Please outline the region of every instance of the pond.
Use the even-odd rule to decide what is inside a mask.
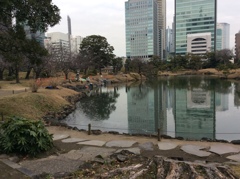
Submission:
[[[172,137],[180,137],[191,140],[199,140],[203,138],[213,139],[222,139],[230,141],[240,139],[240,81],[230,81],[213,78],[200,77],[194,76],[185,76],[181,77],[164,78],[156,80],[139,83],[115,86],[103,87],[91,92],[90,96],[81,100],[77,105],[77,109],[62,122],[79,129],[88,129],[88,124],[92,124],[92,129],[98,129],[104,131],[116,131],[121,133],[136,134],[156,134],[159,128],[161,133]]]

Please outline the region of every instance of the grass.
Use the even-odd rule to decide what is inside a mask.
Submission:
[[[40,89],[39,89],[37,93],[32,93],[29,89],[27,92],[17,93],[19,94],[4,95],[0,96],[0,113],[4,113],[4,117],[18,116],[30,119],[41,119],[46,113],[51,111],[53,112],[57,112],[61,110],[63,106],[67,105],[70,103],[64,98],[67,96],[71,96],[79,93],[76,92],[65,88],[63,88],[52,90],[42,88]],[[12,86],[6,83],[2,85],[6,89],[10,90],[22,88],[24,89],[27,85],[19,84],[15,85],[15,84]]]
[[[240,165],[229,165],[229,166],[234,173],[234,174],[238,175],[236,176],[240,178]]]

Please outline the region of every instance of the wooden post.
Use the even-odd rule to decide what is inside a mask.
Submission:
[[[14,90],[12,92],[14,95]]]
[[[88,135],[91,135],[91,124],[88,124]]]
[[[27,89],[25,87],[25,92],[27,92]]]
[[[158,130],[158,141],[161,141],[161,135],[159,127]]]

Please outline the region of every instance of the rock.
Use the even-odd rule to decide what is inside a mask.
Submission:
[[[203,137],[201,140],[201,141],[212,142],[213,140],[209,138]]]
[[[172,139],[172,137],[167,135],[162,135],[160,136],[164,139]]]
[[[8,158],[9,160],[15,163],[18,163],[20,161],[19,157],[15,156]]]
[[[1,154],[0,157],[0,159],[5,159],[9,158],[9,156],[5,154]]]
[[[117,155],[117,159],[119,162],[123,162],[126,161],[127,157],[123,155],[119,154]]]
[[[231,141],[231,143],[236,145],[240,145],[240,140],[235,140]]]
[[[180,140],[184,140],[184,138],[182,137],[175,137],[175,139]]]
[[[152,142],[147,142],[139,145],[140,149],[147,151],[153,151],[154,150],[154,146]]]
[[[91,130],[91,133],[95,135],[99,135],[103,133],[102,132],[101,130]]]
[[[112,131],[107,132],[110,134],[118,135],[119,133],[120,132]]]

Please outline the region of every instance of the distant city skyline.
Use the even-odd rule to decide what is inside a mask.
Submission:
[[[52,32],[59,32],[68,33],[67,18],[68,14],[71,18],[72,24],[72,32],[73,36],[80,36],[84,37],[95,34],[96,35],[100,35],[106,37],[108,41],[115,49],[114,53],[118,56],[126,56],[125,37],[125,9],[124,7],[126,0],[120,0],[116,1],[108,0],[103,0],[99,1],[95,0],[90,1],[68,0],[70,1],[62,0],[53,0],[53,3],[59,7],[61,11],[62,20],[59,25],[49,29],[47,33]],[[230,23],[230,49],[234,48],[235,44],[235,35],[240,29],[240,22],[236,20],[240,18],[240,14],[238,13],[238,9],[240,6],[240,1],[230,0],[226,3],[226,0],[218,0],[218,10],[217,23]],[[172,27],[172,24],[174,12],[174,0],[167,0],[167,27]]]

